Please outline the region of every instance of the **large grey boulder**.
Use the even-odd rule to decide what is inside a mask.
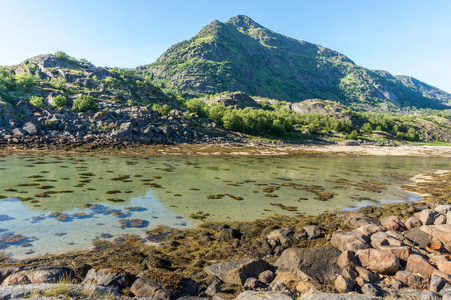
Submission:
[[[29,135],[34,135],[38,134],[38,130],[37,126],[33,123],[32,122],[28,122],[23,126],[23,130],[25,130],[28,134]]]
[[[383,299],[379,297],[374,297],[365,295],[357,294],[345,294],[323,293],[313,289],[308,292],[304,294],[299,298],[297,299],[302,300],[370,300]]]
[[[292,248],[286,249],[278,259],[274,265],[278,268],[278,273],[280,270],[295,271],[301,271],[315,281],[322,284],[323,283],[333,281],[341,271],[337,263],[340,252],[334,248],[330,247],[318,247],[316,248]]]
[[[266,262],[260,259],[254,258],[241,258],[243,259],[228,261],[215,264],[205,267],[205,272],[210,275],[216,276],[224,282],[232,284],[243,285],[248,277],[253,277],[257,278],[259,274],[265,271],[270,269],[270,265]]]
[[[82,284],[89,284],[98,285],[116,288],[121,290],[127,287],[129,282],[129,277],[125,274],[116,272],[109,269],[101,269],[97,270],[93,269],[90,269],[87,274]]]
[[[119,130],[113,130],[111,134],[111,137],[118,140],[125,141],[132,141],[133,137],[133,125],[130,123],[132,122],[121,123]]]

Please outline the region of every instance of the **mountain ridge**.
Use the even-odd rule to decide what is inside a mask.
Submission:
[[[203,27],[195,36],[172,46],[153,63],[137,69],[151,74],[155,83],[159,84],[170,92],[178,92],[193,97],[229,91],[241,91],[253,96],[265,97],[294,102],[316,98],[337,101],[354,108],[367,109],[378,108],[385,109],[398,106],[413,106],[421,108],[446,108],[451,102],[451,95],[439,89],[408,76],[393,76],[388,71],[370,70],[357,65],[345,55],[331,49],[304,41],[294,39],[265,28],[247,16],[238,15],[223,23],[216,20]]]

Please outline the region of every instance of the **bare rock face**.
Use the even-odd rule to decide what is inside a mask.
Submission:
[[[233,284],[242,285],[246,282],[247,278],[252,277],[258,277],[259,274],[266,270],[270,269],[270,265],[266,262],[260,259],[252,258],[243,258],[238,260],[223,262],[211,265],[206,267],[205,271],[207,274],[216,276],[224,282]]]
[[[322,114],[338,113],[346,108],[344,106],[336,102],[324,100],[316,99],[310,99],[298,103],[294,103],[290,105],[290,109],[295,112],[301,114],[317,113]]]
[[[362,266],[374,272],[381,274],[388,275],[396,273],[399,268],[399,261],[397,257],[391,253],[376,249],[366,249],[357,251],[356,255]]]
[[[292,271],[300,270],[313,280],[321,284],[330,281],[335,280],[337,274],[340,274],[340,269],[337,263],[340,252],[332,247],[319,247],[317,248],[311,248],[307,249],[303,248],[290,248],[285,250],[276,262],[275,265],[280,269]]]
[[[259,108],[258,103],[252,98],[245,94],[238,92],[234,93],[229,93],[225,94],[215,97],[201,99],[209,105],[219,104],[225,107],[229,107],[235,109],[242,109],[250,107],[251,108]]]

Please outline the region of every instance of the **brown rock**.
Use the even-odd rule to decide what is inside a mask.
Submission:
[[[360,249],[364,249],[369,248],[368,242],[369,242],[368,237],[357,232],[349,231],[340,231],[342,232],[337,232],[333,234],[331,241],[332,245],[338,249],[342,252],[347,250],[356,251]]]
[[[373,283],[378,281],[379,279],[375,274],[368,270],[362,267],[357,267],[355,268],[358,273],[360,278],[361,278],[367,282],[369,282]],[[361,286],[364,286],[360,284],[358,284]]]
[[[419,289],[424,288],[427,284],[427,280],[424,278],[420,276],[407,271],[398,271],[396,274],[395,278],[408,286],[412,288]]]
[[[347,250],[343,252],[342,252],[340,256],[338,258],[338,264],[341,268],[345,268],[346,266],[350,266],[354,267],[359,265],[358,261],[356,259],[355,254],[353,251]]]
[[[353,280],[348,278],[342,277],[344,276],[339,275],[335,281],[335,286],[337,290],[341,293],[346,293],[351,291],[355,288],[356,284],[357,283]]]
[[[358,274],[353,267],[348,266],[343,268],[341,276],[346,277],[354,280],[359,276]]]
[[[443,260],[441,260],[436,262],[437,268],[441,271],[447,274],[451,274],[451,261]]]
[[[243,285],[248,277],[256,277],[262,272],[269,269],[270,265],[266,262],[260,259],[252,258],[242,258],[242,259],[223,262],[211,265],[206,267],[205,271],[207,274],[216,276],[224,282],[234,284]]]
[[[399,262],[398,258],[394,255],[390,253],[376,249],[366,249],[357,251],[356,255],[362,266],[376,273],[387,275],[394,274],[399,268]]]
[[[437,214],[434,210],[430,209],[426,209],[422,211],[421,210],[420,216],[419,218],[423,225],[433,225]]]
[[[275,277],[275,276],[274,272],[270,271],[271,270],[266,270],[258,275],[258,279],[263,283],[268,284],[272,282]]]
[[[436,268],[435,268],[423,257],[419,255],[413,254],[408,257],[406,268],[406,271],[413,273],[421,274],[423,277],[430,278],[432,274]]]
[[[380,222],[382,226],[389,230],[402,231],[406,230],[406,228],[401,220],[396,216],[389,216],[381,219]]]
[[[404,232],[404,237],[411,241],[412,244],[417,245],[422,249],[426,249],[427,244],[436,241],[433,236],[424,232],[422,229],[423,226],[415,228],[414,228]]]
[[[434,270],[432,274],[432,276],[438,276],[444,278],[446,281],[451,282],[451,274],[445,273],[441,271],[437,270]]]
[[[368,224],[352,230],[359,233],[370,237],[373,234],[377,232],[383,231],[383,229],[379,226],[375,224]]]
[[[428,234],[432,236],[443,244],[444,248],[448,250],[449,251],[451,251],[451,225],[447,224],[443,224],[441,225],[421,226],[420,229],[427,234]]]
[[[407,260],[411,253],[411,248],[407,246],[398,246],[384,245],[386,246],[382,246],[378,247],[378,249],[383,251],[391,253],[397,257],[399,259],[403,260]]]
[[[321,283],[323,283],[335,280],[336,276],[341,271],[337,263],[340,252],[334,248],[330,247],[318,247],[316,248],[290,248],[285,250],[275,263],[274,265],[278,267],[278,270],[300,271],[307,275],[312,280]]]
[[[411,229],[413,228],[420,227],[422,224],[420,220],[414,217],[412,217],[407,220],[406,221],[404,224],[407,229]]]
[[[129,290],[137,297],[150,298],[160,298],[164,300],[171,300],[170,295],[168,291],[164,290],[160,284],[153,281],[149,279],[144,277],[139,277],[133,284]]]

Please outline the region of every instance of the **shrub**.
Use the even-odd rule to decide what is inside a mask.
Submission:
[[[52,102],[54,107],[61,107],[66,105],[67,103],[67,99],[66,97],[61,95],[56,95],[58,96],[53,97]]]
[[[166,104],[162,106],[158,104],[154,104],[152,107],[152,109],[158,112],[160,116],[163,115],[168,115],[170,111],[170,109],[169,105]]]
[[[16,82],[16,90],[20,90],[25,91],[29,90],[30,88],[36,85],[39,81],[39,77],[35,76],[34,76],[30,73],[22,73],[15,76]]]
[[[86,95],[80,95],[74,102],[72,108],[74,110],[80,112],[85,112],[89,110],[94,110],[97,106],[95,101],[92,96]]]
[[[52,78],[49,83],[55,88],[60,90],[65,88],[67,83],[65,78],[58,76],[60,77]]]
[[[41,107],[45,106],[44,102],[44,98],[42,97],[34,96],[30,98],[29,103],[36,107]]]
[[[362,128],[367,135],[372,134],[372,129],[373,131],[372,125],[370,123],[366,123],[364,124],[363,124]]]

